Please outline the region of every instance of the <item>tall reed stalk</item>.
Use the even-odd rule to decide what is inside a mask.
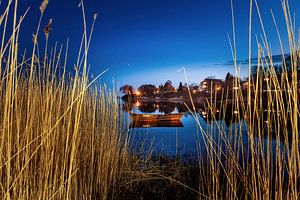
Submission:
[[[171,164],[176,176],[168,176],[152,159],[150,154],[141,159],[129,151],[130,140],[124,132],[123,117],[119,107],[119,101],[115,92],[99,85],[97,80],[105,71],[92,80],[88,80],[88,53],[95,21],[97,16],[95,15],[91,31],[87,30],[84,5],[81,0],[84,30],[74,74],[70,75],[67,71],[68,42],[66,48],[55,46],[52,50],[48,48],[52,19],[44,30],[46,38],[44,56],[39,50],[41,23],[48,4],[47,0],[43,1],[40,7],[41,14],[33,40],[33,48],[28,59],[25,52],[20,53],[19,44],[22,37],[19,33],[28,10],[18,18],[18,0],[9,0],[0,18],[0,27],[2,35],[0,52],[0,199],[108,199],[120,196],[120,187],[131,187],[142,181],[166,180],[173,184],[199,194],[199,199],[298,199],[300,178],[299,177],[300,163],[299,146],[298,69],[300,57],[299,48],[287,0],[281,1],[286,24],[290,56],[289,65],[286,60],[280,35],[273,12],[271,12],[282,49],[283,64],[280,76],[276,73],[275,66],[256,0],[250,0],[249,39],[249,75],[251,70],[252,12],[254,5],[258,13],[263,32],[261,39],[257,39],[258,57],[256,76],[249,76],[247,94],[242,92],[239,77],[234,80],[231,87],[232,91],[224,89],[221,102],[217,102],[217,95],[211,95],[207,108],[214,113],[216,109],[220,109],[219,117],[225,118],[227,111],[233,114],[229,132],[223,123],[217,122],[217,116],[213,114],[209,128],[204,130],[194,107],[190,110],[200,130],[200,135],[204,140],[204,147],[199,146],[199,149],[205,149],[207,156],[199,155],[199,191],[175,179],[180,175],[181,165]],[[233,4],[232,3],[233,39],[230,43],[237,77],[239,73],[235,35]]]
[[[232,122],[228,133],[224,124],[216,120],[215,114],[208,130],[203,130],[200,124],[198,115],[193,115],[201,131],[201,136],[206,140],[205,147],[209,158],[205,161],[199,156],[202,161],[199,165],[200,177],[204,184],[199,183],[199,191],[206,194],[211,199],[298,199],[300,195],[300,188],[299,130],[299,110],[298,106],[299,100],[298,96],[299,90],[298,76],[300,54],[296,32],[290,13],[288,1],[281,1],[287,30],[290,58],[285,58],[282,41],[273,12],[271,11],[278,37],[282,50],[282,63],[279,76],[274,62],[257,1],[250,0],[249,41],[249,75],[247,93],[243,93],[238,76],[240,66],[237,65],[237,53],[235,39],[234,12],[232,0],[233,42],[230,41],[236,76],[231,97],[223,99],[220,107],[223,111],[222,116],[231,108],[232,118],[236,118]],[[256,39],[258,50],[257,55],[258,63],[251,63],[252,18],[252,5],[257,11],[263,32],[261,39]],[[215,102],[211,101],[207,103],[210,112],[214,113]],[[253,66],[257,68],[255,77],[250,74]],[[230,107],[226,102],[232,102]],[[247,137],[243,137],[245,130]],[[224,94],[228,92],[225,87]],[[290,65],[286,64],[288,59]]]
[[[23,21],[28,10],[18,19],[18,0],[9,0],[0,19],[0,25],[2,36],[0,54],[0,192],[0,199],[92,199],[99,198],[103,199],[112,198],[115,194],[117,183],[132,180],[128,177],[135,177],[133,173],[138,173],[139,169],[133,170],[136,159],[128,157],[128,139],[122,136],[125,127],[121,124],[123,118],[119,108],[119,101],[114,91],[100,85],[97,80],[105,71],[92,80],[88,81],[88,53],[93,27],[89,34],[86,28],[86,21],[83,2],[81,2],[84,25],[84,31],[82,41],[74,74],[70,75],[67,71],[68,44],[64,50],[62,46],[48,50],[48,41],[52,19],[43,32],[46,36],[45,55],[40,56],[38,47],[41,24],[48,2],[44,0],[40,7],[41,16],[35,33],[33,37],[33,50],[29,58],[19,52],[18,45],[22,37],[19,33]],[[12,27],[8,22],[13,15],[13,22]],[[50,56],[46,53],[50,51]]]

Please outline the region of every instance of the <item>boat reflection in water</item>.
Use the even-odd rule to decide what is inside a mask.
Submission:
[[[190,110],[191,112],[192,104],[188,103],[176,102],[166,102],[144,101],[137,101],[133,103],[123,103],[123,110],[128,113],[129,113],[132,121],[129,128],[139,128],[162,127],[184,127],[183,123],[180,120],[184,114],[184,116],[191,115]],[[214,120],[218,120],[222,119],[224,112],[220,109],[220,105],[216,105],[216,109],[209,108],[204,104],[199,104],[195,103],[195,111],[207,124]],[[227,112],[225,114],[225,122],[228,126],[234,120],[235,117],[231,115],[230,109],[227,109]]]
[[[183,125],[181,121],[180,120],[183,115],[183,113],[165,114],[140,114],[130,113],[130,115],[132,119],[132,121],[130,125],[130,128],[142,128],[161,127],[183,127]]]
[[[137,101],[133,103],[128,103],[124,102],[123,107],[123,111],[130,113],[132,121],[130,128],[171,127],[186,127],[185,120],[180,118],[182,118],[183,115],[185,119],[188,115],[190,120],[196,122],[192,116],[191,111],[193,107],[191,103],[174,102],[170,102],[142,101]],[[198,117],[209,126],[217,122],[221,122],[225,124],[228,128],[235,124],[235,125],[245,123],[244,121],[245,113],[242,112],[243,109],[241,107],[237,108],[230,104],[223,105],[219,103],[209,106],[207,104],[194,102],[195,109],[194,113]],[[263,123],[266,125],[261,129],[265,134],[260,134],[260,138],[263,135],[270,135],[266,133],[273,133],[271,134],[274,138],[277,134],[276,123],[279,120],[275,117],[281,116],[279,112],[266,109],[261,111],[261,118],[258,119],[254,118],[255,122],[253,126],[254,130],[254,134],[258,134],[259,125],[258,121],[263,119]],[[280,123],[280,128],[285,127],[289,131],[293,129],[290,121]],[[270,117],[267,116],[269,111]],[[132,114],[134,113],[140,113],[138,114]],[[300,121],[297,123],[300,124]]]
[[[246,121],[243,117],[247,116],[240,107],[236,108],[230,104],[222,105],[218,104],[211,106],[195,103],[195,110],[190,103],[175,102],[139,101],[131,103],[123,102],[123,110],[126,117],[126,129],[128,126],[132,144],[132,148],[138,150],[144,148],[146,153],[148,148],[154,148],[153,152],[158,154],[161,153],[172,156],[179,154],[185,157],[192,157],[200,154],[206,157],[207,153],[206,148],[198,148],[203,147],[207,144],[206,135],[218,143],[220,147],[224,147],[230,143],[233,148],[237,141],[243,141],[244,148],[248,149],[249,138]],[[276,118],[267,117],[268,110],[262,110],[260,121],[254,118],[253,132],[254,142],[263,141],[270,141],[271,147],[276,147],[277,140],[280,139],[280,146],[284,147],[288,138],[288,142],[292,141],[291,139],[277,134],[278,129],[271,120],[278,122]],[[285,127],[288,133],[291,132],[289,128],[289,122],[284,121],[280,127]],[[270,116],[280,116],[280,113],[271,114]]]
[[[163,154],[171,156],[180,155],[186,158],[192,158],[196,156],[200,153],[199,146],[204,147],[206,142],[199,132],[199,125],[205,130],[210,130],[211,124],[210,119],[212,119],[209,111],[208,113],[208,107],[202,104],[195,103],[195,109],[193,113],[190,112],[192,105],[188,102],[156,101],[141,101],[129,102],[123,102],[122,107],[123,105],[124,116],[126,116],[127,125],[129,129],[128,132],[130,139],[132,142],[131,146],[133,151],[141,152],[139,151],[143,148],[143,152],[148,152],[149,148],[155,154]],[[205,148],[201,148],[201,154],[206,155]],[[214,114],[218,116],[222,110],[217,110]],[[197,117],[199,123],[197,123],[194,117]],[[215,137],[218,137],[218,134],[214,134]],[[227,127],[223,128],[227,131]]]

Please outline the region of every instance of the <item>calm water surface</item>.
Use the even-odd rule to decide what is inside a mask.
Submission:
[[[151,148],[155,154],[164,154],[171,156],[180,155],[186,157],[193,157],[200,153],[205,156],[206,153],[205,148],[205,141],[207,144],[207,137],[213,137],[215,141],[218,141],[220,137],[219,128],[217,127],[221,127],[222,131],[226,138],[229,138],[231,133],[241,128],[242,135],[238,137],[243,143],[248,143],[246,128],[244,124],[234,123],[231,124],[232,131],[230,131],[230,125],[223,120],[219,120],[214,122],[209,121],[203,114],[203,108],[197,108],[196,116],[199,121],[200,125],[203,130],[202,132],[194,117],[188,110],[184,104],[166,102],[162,103],[146,102],[143,103],[136,103],[128,107],[128,105],[124,104],[125,115],[128,117],[128,132],[130,136],[133,147],[135,149],[139,152],[143,151],[146,152]],[[153,126],[149,127],[138,127],[134,124],[130,113],[152,115],[159,114],[164,115],[169,114],[184,113],[180,120],[182,127],[162,127]],[[207,136],[203,135],[204,131]],[[167,126],[168,122],[164,123]]]

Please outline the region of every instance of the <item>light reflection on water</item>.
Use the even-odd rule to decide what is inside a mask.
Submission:
[[[164,154],[171,156],[179,155],[182,157],[192,157],[197,156],[199,152],[204,156],[206,155],[205,143],[209,137],[212,137],[214,141],[219,142],[220,130],[224,133],[230,133],[230,126],[224,121],[226,120],[209,121],[200,114],[196,112],[197,119],[203,131],[201,131],[199,126],[194,117],[186,108],[183,113],[182,107],[170,106],[163,104],[157,106],[157,104],[148,104],[141,106],[141,102],[139,105],[135,104],[134,106],[127,110],[126,115],[129,118],[128,127],[129,132],[134,149],[138,152],[146,152],[150,149],[154,149],[154,154]],[[180,120],[183,126],[184,127],[164,127],[134,128],[129,128],[132,121],[132,119],[129,112],[139,114],[166,114],[184,113]],[[241,123],[232,123],[233,132],[241,128],[243,135],[239,136],[246,143],[248,139],[245,125],[242,121]],[[226,138],[231,137],[228,135],[223,136]],[[201,113],[201,107],[197,110]]]
[[[196,120],[190,112],[188,108],[184,104],[176,102],[138,102],[140,103],[128,104],[123,104],[123,110],[128,120],[127,126],[132,148],[137,153],[142,153],[146,154],[150,149],[154,155],[162,154],[170,156],[175,156],[177,155],[183,158],[193,158],[201,156],[206,159],[207,155],[207,146],[214,147],[215,151],[221,149],[224,153],[228,152],[228,148],[225,144],[229,144],[231,149],[239,149],[238,145],[243,145],[243,154],[247,154],[247,150],[249,146],[249,136],[248,136],[246,124],[241,117],[238,121],[235,116],[241,116],[234,113],[229,113],[225,112],[225,117],[217,117],[218,113],[223,112],[217,109],[216,118],[213,119],[207,115],[208,113],[206,109],[203,105],[196,105]],[[153,115],[158,114],[166,115],[167,114],[184,113],[180,120],[183,126],[181,127],[163,127],[131,128],[132,117],[130,113]],[[271,147],[275,159],[276,155],[276,131],[275,134],[270,137],[264,136],[258,136],[258,134],[254,133],[254,142],[257,147],[258,142],[263,145],[263,151],[266,153]],[[284,142],[280,139],[280,149],[284,150],[285,148]],[[186,105],[191,108],[191,105]]]

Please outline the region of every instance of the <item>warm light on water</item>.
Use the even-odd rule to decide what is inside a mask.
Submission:
[[[154,144],[156,153],[162,152],[168,155],[174,156],[176,152],[180,152],[186,155],[192,155],[196,156],[198,154],[197,150],[199,145],[204,145],[205,142],[199,130],[199,127],[192,115],[188,111],[184,111],[184,115],[180,119],[181,124],[182,122],[183,127],[156,127],[155,124],[145,124],[138,128],[134,128],[130,129],[129,133],[134,136],[133,143],[136,148],[142,143],[148,145]],[[150,116],[154,116],[155,114],[164,115],[167,110],[173,111],[169,113],[175,114],[183,111],[176,107],[172,107],[166,103],[155,104],[145,104],[145,102],[136,102],[134,107],[132,108],[131,112],[141,114],[141,116],[150,118]],[[225,132],[229,132],[231,126],[223,120],[212,122],[208,120],[208,113],[205,111],[201,111],[201,114],[197,114],[199,121],[201,125],[204,130],[209,130],[217,125],[224,127]],[[236,128],[240,125],[232,124],[233,128]],[[127,115],[130,121],[132,121],[131,115]],[[246,135],[246,130],[243,124],[244,132]],[[220,112],[220,110],[216,110],[216,114]],[[206,154],[206,152],[204,151],[201,153]],[[169,123],[173,123],[171,119]],[[177,126],[177,122],[173,124]],[[165,123],[168,123],[166,120]],[[147,112],[147,108],[149,111]]]

